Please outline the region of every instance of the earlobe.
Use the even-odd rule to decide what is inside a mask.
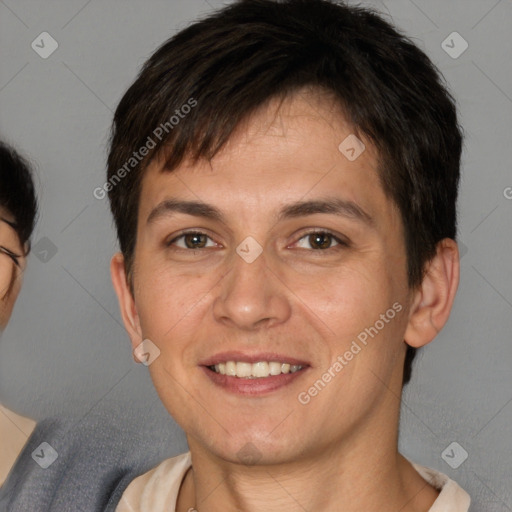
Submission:
[[[112,283],[118,298],[122,319],[125,327],[130,337],[133,349],[135,349],[142,341],[142,332],[134,298],[127,279],[124,258],[121,253],[116,253],[112,258],[110,266]],[[134,359],[137,363],[139,361],[134,354]]]
[[[449,317],[459,283],[459,272],[460,268],[458,247],[454,240],[447,238],[438,243],[436,254],[428,264],[426,273],[422,283],[415,292],[409,315],[409,321],[404,338],[406,343],[413,347],[418,348],[427,344],[434,339],[446,323]]]

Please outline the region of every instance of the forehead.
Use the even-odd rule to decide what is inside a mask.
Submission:
[[[18,231],[16,229],[14,225],[16,220],[13,214],[3,206],[0,205],[0,233],[1,241],[10,245],[11,248],[20,243]]]
[[[245,206],[274,208],[276,204],[301,197],[339,193],[347,200],[365,204],[371,212],[379,202],[386,208],[385,199],[378,175],[378,155],[374,146],[354,129],[347,120],[340,105],[331,96],[320,91],[302,90],[282,100],[273,99],[241,122],[225,145],[210,161],[202,160],[196,163],[186,160],[177,168],[170,171],[165,168],[164,158],[155,159],[149,164],[143,177],[139,208],[139,220],[147,218],[152,207],[167,198],[170,194],[184,196],[194,200],[209,199],[223,204],[228,208],[236,202]],[[353,159],[354,152],[361,153]]]
[[[0,218],[4,219],[9,222],[13,224],[15,220],[13,215],[4,207],[1,204],[0,206]]]
[[[4,221],[5,220],[0,220],[0,245],[7,245],[9,250],[13,250],[17,249],[17,248],[20,243],[18,235],[14,228],[9,223]]]

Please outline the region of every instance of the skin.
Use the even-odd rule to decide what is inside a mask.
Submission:
[[[22,272],[25,266],[26,260],[23,248],[15,230],[5,222],[0,221],[0,245],[2,245],[16,254],[21,255],[20,262],[21,268],[18,268],[14,263],[7,255],[0,253],[0,329],[4,329],[9,320],[21,288],[22,278]],[[0,216],[10,222],[14,221],[12,215],[3,208],[0,208]],[[14,272],[16,279],[14,285],[9,293],[7,293]]]
[[[419,348],[431,341],[447,321],[459,280],[458,251],[454,240],[442,240],[421,287],[413,291],[407,286],[406,259],[402,221],[395,204],[384,195],[377,173],[377,152],[369,141],[363,139],[367,149],[352,163],[337,148],[353,130],[334,103],[319,92],[303,90],[280,104],[272,100],[243,123],[221,151],[209,162],[185,163],[171,173],[162,171],[163,161],[152,161],[142,181],[133,272],[133,295],[126,278],[123,256],[116,253],[111,262],[112,279],[120,301],[122,316],[134,348],[148,338],[162,351],[148,369],[162,402],[187,435],[193,463],[181,486],[177,506],[179,512],[195,507],[199,512],[275,510],[427,512],[438,494],[397,451],[401,383],[406,343]],[[239,396],[222,390],[210,381],[198,364],[207,357],[230,349],[250,353],[273,351],[307,361],[311,366],[289,385],[264,396]],[[396,301],[404,308],[306,405],[299,404],[297,395],[311,387],[364,329],[373,325]],[[277,221],[277,212],[291,202],[324,198],[328,196],[355,202],[373,218],[371,225],[350,217],[319,213]],[[169,197],[210,203],[223,212],[225,223],[177,212],[146,222],[156,206]],[[187,249],[183,238],[166,247],[184,229],[199,230],[208,234],[206,249]],[[235,250],[248,235],[256,239],[264,251],[253,263],[246,263]],[[326,230],[348,242],[347,246],[327,241],[327,249],[319,249],[307,234],[313,229]],[[237,454],[249,442],[259,457],[256,464],[244,464]]]
[[[0,334],[7,325],[10,318],[21,288],[23,271],[26,264],[25,252],[15,230],[7,223],[0,221],[0,245],[21,256],[19,260],[20,266],[16,266],[10,257],[0,252]],[[0,405],[0,485],[3,484],[16,459],[26,443],[28,438],[35,427],[35,423],[32,419],[21,416]],[[9,212],[0,207],[0,217],[11,223],[15,220]],[[12,288],[10,286],[14,274],[15,278]]]

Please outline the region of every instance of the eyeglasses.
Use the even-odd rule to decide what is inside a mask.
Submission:
[[[21,266],[20,259],[21,259],[23,255],[18,254],[7,248],[2,245],[0,245],[0,253],[2,253],[8,256],[14,263],[17,267],[21,268]],[[4,218],[0,217],[0,221],[1,221],[7,224],[14,230],[16,230],[16,225],[13,223]]]

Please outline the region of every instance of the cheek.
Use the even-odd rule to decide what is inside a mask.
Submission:
[[[197,326],[196,322],[198,311],[202,311],[203,303],[208,297],[208,291],[212,286],[207,279],[195,277],[190,275],[182,275],[166,270],[159,270],[154,267],[148,266],[148,271],[144,274],[139,274],[140,282],[136,299],[136,306],[141,326],[143,336],[152,340],[163,350],[180,351],[180,345],[184,345],[186,341],[192,339]]]
[[[402,347],[403,333],[405,329],[405,300],[400,283],[393,273],[393,268],[385,264],[380,257],[371,262],[367,258],[364,264],[348,266],[331,273],[329,278],[322,285],[304,286],[298,294],[306,305],[312,305],[309,316],[322,332],[323,341],[328,352],[324,366],[337,360],[340,355],[343,359],[343,379],[338,379],[338,385],[349,386],[361,391],[378,384],[378,380],[371,374],[370,370],[382,376],[389,375],[393,370]]]
[[[7,276],[9,279],[5,282],[8,282],[7,287],[3,287],[0,291],[0,328],[4,328],[7,324],[13,311],[14,305],[16,301],[20,291],[21,285],[20,278],[16,279],[11,285],[11,277]]]
[[[155,388],[162,402],[175,421],[184,428],[191,429],[187,419],[191,417],[198,418],[205,413],[195,398],[202,395],[196,385],[196,377],[194,359],[195,340],[199,339],[201,324],[207,316],[211,298],[208,292],[212,285],[208,286],[206,280],[159,271],[154,273],[149,281],[150,285],[141,287],[137,299],[137,305],[143,338],[151,340],[160,349],[160,356],[148,367]]]
[[[352,336],[357,330],[366,327],[369,323],[373,324],[393,303],[396,299],[393,285],[385,267],[376,263],[370,265],[367,261],[363,264],[334,269],[320,278],[295,284],[298,296],[304,298],[303,302],[329,326],[335,335]]]
[[[9,261],[7,261],[6,255],[0,254],[0,299],[4,298],[9,288],[11,282],[12,276],[12,263]]]

